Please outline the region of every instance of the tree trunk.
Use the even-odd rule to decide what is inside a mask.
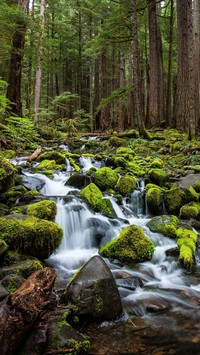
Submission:
[[[150,0],[148,5],[149,25],[149,31],[150,53],[150,63],[149,74],[150,78],[149,95],[149,117],[148,117],[150,125],[159,125],[163,119],[164,115],[164,105],[163,72],[162,49],[161,35],[159,26],[157,22],[156,7],[156,0]]]
[[[22,20],[16,23],[17,27],[13,34],[12,43],[11,53],[10,58],[9,73],[8,82],[7,97],[11,102],[10,109],[10,113],[17,115],[22,117],[22,107],[21,88],[22,64],[24,53],[25,36],[26,30],[26,22]],[[26,14],[29,6],[29,0],[17,0],[17,3]]]
[[[10,296],[9,296],[1,303],[0,312],[0,339],[1,355],[10,355],[14,354],[21,341],[22,341],[25,334],[30,328],[39,315],[42,313],[47,305],[56,277],[56,273],[50,268],[44,268],[44,269],[37,271],[33,274],[23,283],[21,287]]]
[[[171,125],[172,123],[172,111],[173,113],[172,104],[172,96],[173,92],[171,91],[173,90],[172,85],[172,72],[173,52],[173,36],[174,28],[173,30],[174,24],[174,0],[171,0],[171,6],[170,23],[169,42],[168,64],[167,83],[166,102],[166,110],[165,117],[167,125]]]
[[[107,66],[106,53],[106,49],[105,47],[102,51],[101,58],[101,99],[105,99],[107,96]],[[107,105],[103,106],[101,110],[100,125],[100,129],[103,131],[105,131],[106,127],[107,113]]]
[[[176,118],[175,116],[176,122],[176,128],[186,130],[187,125],[188,107],[188,75],[189,71],[188,54],[188,27],[187,29],[188,23],[188,8],[187,1],[183,0],[177,0],[177,17],[178,51],[178,57],[177,62],[178,66],[177,77],[177,81],[176,104]]]
[[[120,131],[124,131],[125,127],[126,111],[126,110],[123,97],[120,97],[119,100],[119,111],[118,126],[118,130]],[[119,87],[122,88],[125,86],[125,56],[123,52],[121,50],[120,55],[120,65],[119,82]]]
[[[34,111],[35,116],[34,121],[35,125],[38,126],[39,120],[39,114],[41,95],[42,73],[43,50],[44,50],[43,44],[44,38],[45,15],[45,0],[41,0],[40,7],[40,27],[39,44],[38,51],[37,66],[36,73],[35,92]]]
[[[96,114],[95,112],[98,106],[99,106],[100,98],[100,86],[99,79],[100,81],[99,69],[100,65],[99,64],[99,59],[97,58],[95,59],[94,68],[94,104],[95,122],[95,128],[96,130],[100,129],[100,124],[99,113]]]

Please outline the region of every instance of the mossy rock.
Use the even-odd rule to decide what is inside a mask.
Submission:
[[[15,290],[19,288],[25,280],[26,279],[21,276],[16,274],[10,274],[3,277],[3,279],[1,281],[2,284],[5,288],[10,294],[14,292],[15,292]]]
[[[125,158],[126,157],[121,156],[117,157],[119,156],[115,157],[114,161],[114,165],[117,167],[126,168],[127,164],[127,162]]]
[[[116,151],[116,155],[118,156],[122,156],[126,158],[126,159],[131,161],[135,155],[135,153],[133,149],[126,147],[119,147]]]
[[[13,165],[6,159],[0,154],[0,193],[6,191],[15,185],[14,184],[15,175],[17,171]]]
[[[54,151],[48,151],[50,152],[46,152],[40,155],[39,158],[40,161],[47,160],[53,160],[57,163],[56,164],[60,165],[61,164],[65,164],[66,160],[65,156],[62,154],[58,152]]]
[[[151,213],[154,215],[158,215],[162,214],[163,210],[163,196],[162,191],[161,189],[156,187],[151,187],[153,188],[148,189],[147,194],[147,205],[150,212]]]
[[[55,160],[45,160],[41,161],[37,167],[37,170],[46,170],[44,171],[53,170],[63,170],[63,166],[61,165],[57,165]]]
[[[179,217],[183,219],[188,219],[192,218],[194,219],[198,219],[200,215],[200,203],[196,203],[190,202],[192,203],[182,206],[180,210]]]
[[[93,183],[91,183],[88,185],[80,191],[80,196],[82,196],[87,203],[94,208],[97,206],[98,200],[102,198],[102,193],[98,187]]]
[[[164,193],[164,201],[166,209],[169,214],[172,214],[179,215],[180,208],[186,203],[186,194],[184,190],[180,187],[174,187],[176,188],[172,188],[168,191]]]
[[[193,187],[197,193],[200,193],[200,181],[196,181],[193,186]]]
[[[179,227],[177,231],[177,244],[179,248],[179,259],[183,265],[185,269],[189,270],[187,271],[192,271],[194,267],[195,263],[195,257],[196,247],[198,236],[193,230],[182,227]]]
[[[139,164],[135,163],[137,162],[132,161],[130,162],[128,162],[126,166],[126,170],[127,172],[132,174],[135,175],[140,176],[144,176],[146,172],[144,168],[140,167]]]
[[[115,239],[109,242],[100,248],[99,253],[101,256],[111,259],[117,259],[124,263],[129,263],[133,264],[145,261],[150,260],[153,254],[154,250],[154,244],[149,237],[146,236],[142,229],[138,226],[134,225],[130,225],[122,230],[119,236]]]
[[[185,191],[186,195],[186,199],[187,203],[191,202],[192,201],[198,202],[199,200],[199,195],[191,185],[190,187],[188,187]]]
[[[89,351],[90,343],[88,339],[83,335],[75,330],[67,321],[67,313],[55,317],[48,322],[49,326],[48,333],[47,344],[45,348],[45,353],[61,353],[65,354],[67,349],[71,349],[70,353],[74,355],[87,355]]]
[[[116,173],[111,169],[107,167],[102,167],[104,168],[101,168],[95,172],[93,177],[94,179],[94,183],[98,186],[101,191],[105,191],[105,190],[114,188],[118,180],[118,177]]]
[[[108,143],[110,146],[115,147],[119,147],[125,145],[125,140],[116,136],[113,136],[109,138]]]
[[[162,189],[161,187],[157,185],[152,183],[148,183],[145,187],[146,191],[148,192],[149,189],[153,188],[160,189],[158,190],[163,191],[163,187]]]
[[[148,171],[149,178],[151,182],[156,184],[162,187],[163,186],[164,186],[167,180],[167,174],[165,170],[163,169],[157,168],[153,168]]]
[[[22,185],[18,186],[14,186],[3,193],[1,195],[1,201],[5,203],[9,206],[11,206],[15,204],[17,200],[19,200],[23,195],[27,193],[27,189]]]
[[[12,150],[6,150],[2,152],[4,153],[3,154],[4,158],[8,159],[12,159],[16,156],[16,152]]]
[[[61,242],[63,234],[62,228],[53,222],[37,218],[33,216],[16,216],[4,217],[0,218],[0,223],[1,237],[8,245],[11,250],[17,251],[20,253],[29,255],[34,256],[42,260],[48,258],[59,246]]]
[[[156,158],[151,162],[150,167],[153,168],[163,168],[164,164],[163,160],[162,159],[157,157],[158,158]]]
[[[96,206],[97,211],[98,211],[107,216],[112,218],[116,218],[116,214],[114,210],[111,202],[109,198],[102,198],[98,200]]]
[[[27,208],[27,214],[30,215],[37,217],[41,219],[49,220],[50,221],[54,221],[57,211],[57,206],[55,202],[50,200],[44,200],[28,205]]]
[[[26,259],[14,264],[0,268],[0,279],[2,279],[6,276],[10,274],[13,274],[18,275],[26,279],[27,278],[34,272],[43,268],[43,266],[41,262],[37,259],[35,258],[31,258],[33,259]]]
[[[161,215],[163,216],[156,216],[151,219],[147,224],[147,225],[151,231],[156,233],[160,233],[167,237],[172,238],[176,238],[176,233],[178,222],[178,218],[175,216]]]
[[[118,192],[123,196],[130,194],[134,191],[137,185],[137,181],[135,177],[134,176],[126,175],[125,176],[121,176],[118,180],[116,187],[117,192]]]
[[[68,158],[71,165],[74,169],[76,172],[80,172],[81,168],[76,164],[75,160],[71,157]]]
[[[0,257],[2,257],[6,252],[8,248],[8,246],[4,240],[0,239]]]

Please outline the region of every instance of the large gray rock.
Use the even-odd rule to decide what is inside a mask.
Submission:
[[[122,314],[122,306],[120,296],[113,276],[105,261],[100,256],[96,255],[89,260],[77,273],[73,278],[64,292],[61,298],[61,303],[66,304],[70,303],[76,305],[77,309],[77,315],[82,318],[86,317],[88,318],[106,320],[115,319]]]

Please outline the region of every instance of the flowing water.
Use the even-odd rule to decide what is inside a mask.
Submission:
[[[192,276],[182,269],[173,253],[166,253],[166,251],[172,250],[177,247],[175,241],[156,233],[151,233],[147,226],[149,218],[148,210],[146,205],[144,183],[140,181],[137,189],[129,199],[124,199],[120,207],[113,197],[109,196],[116,214],[116,219],[111,219],[89,210],[87,206],[77,195],[77,189],[67,186],[66,182],[72,171],[68,161],[66,161],[66,171],[55,175],[53,180],[41,174],[32,174],[24,171],[24,180],[33,178],[43,183],[40,193],[57,201],[57,211],[56,222],[64,229],[64,235],[61,246],[48,260],[64,279],[70,279],[81,265],[98,252],[100,246],[119,235],[120,231],[129,223],[139,225],[152,240],[156,247],[152,260],[137,265],[133,267],[116,262],[106,260],[115,277],[122,301],[124,314],[118,323],[109,323],[105,322],[95,330],[86,329],[92,341],[91,354],[156,354],[157,349],[161,349],[159,354],[200,354],[200,262],[197,254],[197,264],[196,271]],[[81,156],[80,163],[83,173],[92,166],[101,167],[100,163]],[[133,333],[138,331],[137,336],[130,336],[130,326]],[[137,325],[138,319],[143,321],[142,325]],[[104,331],[109,327],[110,338],[106,331]],[[123,337],[124,341],[120,338],[119,334]]]

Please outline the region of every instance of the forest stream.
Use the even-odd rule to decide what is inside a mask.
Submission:
[[[147,226],[147,223],[151,217],[146,204],[144,181],[140,180],[136,189],[131,196],[124,198],[120,206],[115,199],[109,194],[117,218],[112,219],[98,213],[93,213],[77,194],[78,189],[67,186],[66,182],[72,172],[72,167],[66,158],[66,171],[55,173],[53,180],[40,173],[34,174],[27,169],[23,169],[23,181],[25,185],[34,188],[35,181],[40,181],[42,186],[39,191],[46,198],[56,201],[57,205],[57,211],[56,222],[64,229],[64,237],[59,248],[47,261],[57,272],[58,277],[55,286],[58,290],[64,279],[67,283],[78,269],[92,256],[98,254],[98,246],[94,235],[100,234],[101,238],[101,245],[115,238],[127,224],[135,224],[141,227],[147,236],[151,238],[156,247],[151,261],[140,263],[133,266],[120,264],[117,260],[111,261],[105,259],[115,278],[123,305],[123,316],[115,321],[106,321],[98,323],[83,324],[80,330],[90,338],[90,354],[108,355],[121,354],[152,354],[156,355],[173,354],[200,354],[200,258],[197,250],[195,272],[191,273],[184,270],[173,253],[176,246],[175,241],[160,234],[151,232]],[[100,168],[102,163],[88,157],[80,157],[79,162],[83,173],[93,166]],[[91,225],[90,221],[95,219],[96,223]]]

